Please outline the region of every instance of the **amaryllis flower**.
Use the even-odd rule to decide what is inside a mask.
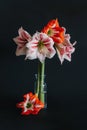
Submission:
[[[49,21],[47,25],[43,28],[42,32],[45,33],[52,38],[54,42],[60,43],[64,41],[64,28],[60,27],[57,19],[56,20],[54,19],[50,21]]]
[[[51,58],[55,55],[56,52],[53,46],[54,44],[53,39],[52,41],[52,37],[51,39],[47,34],[40,32],[42,33],[36,32],[33,36],[31,41],[26,44],[27,49],[28,47],[26,54],[26,59],[36,59],[37,58],[41,61],[39,62],[43,62],[44,61],[46,57]]]
[[[75,50],[74,46],[76,43],[75,41],[72,45],[70,42],[70,35],[69,34],[65,34],[66,30],[64,27],[64,41],[63,42],[59,44],[60,43],[55,43],[55,45],[59,59],[60,59],[61,63],[62,64],[64,60],[65,59],[69,61],[71,61],[71,55]]]
[[[13,38],[14,41],[17,45],[16,54],[17,56],[21,55],[25,55],[26,53],[26,45],[25,47],[26,43],[28,43],[31,39],[31,38],[30,34],[21,27],[20,29],[19,27],[18,34],[20,35],[15,38]]]
[[[24,101],[17,104],[18,109],[19,108],[22,108],[22,113],[20,114],[25,115],[34,114],[38,114],[38,113],[44,106],[44,105],[38,98],[38,97],[30,92],[30,93],[27,94],[22,97],[24,97]]]

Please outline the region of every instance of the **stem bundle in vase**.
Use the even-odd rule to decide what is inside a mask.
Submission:
[[[44,94],[44,74],[45,62],[41,63],[42,62],[37,63],[40,64],[38,66],[40,67],[40,71],[38,71],[38,75],[39,85],[39,91],[38,96],[40,100],[44,103],[45,100],[44,97],[45,99]]]

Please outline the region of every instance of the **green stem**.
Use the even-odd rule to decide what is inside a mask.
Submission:
[[[42,63],[38,62],[38,74],[36,75],[37,77],[36,76],[37,80],[37,82],[36,86],[37,84],[36,89],[36,95],[39,96],[39,91],[40,81],[40,77],[41,73],[40,75],[41,71],[41,64]]]
[[[45,66],[45,62],[41,63],[42,62],[38,61],[38,74],[36,75],[37,77],[36,76],[37,80],[36,87],[36,92],[35,93],[38,97],[43,103],[45,102],[44,97],[45,99],[44,93],[44,89],[43,91],[44,87],[44,76]]]
[[[40,77],[41,75],[40,81],[40,85],[39,96],[40,100],[44,103],[44,89],[43,91],[44,87],[44,74],[45,66],[45,62],[41,63],[41,73]]]

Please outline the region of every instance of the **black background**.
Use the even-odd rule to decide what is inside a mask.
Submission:
[[[65,1],[59,0],[12,0],[0,0],[0,130],[19,130],[17,129],[24,130],[38,130],[68,130],[87,130],[87,71],[87,14],[87,4],[86,0],[78,1],[80,0],[72,0],[74,1],[66,0]],[[35,78],[34,79],[34,74],[37,73],[37,66],[38,60],[29,61],[31,60],[24,61],[25,56],[15,57],[16,44],[13,42],[12,38],[18,35],[17,31],[21,26],[31,34],[35,33],[37,30],[39,31],[46,25],[48,21],[55,18],[59,18],[60,25],[66,27],[67,33],[71,33],[71,42],[77,41],[76,50],[74,54],[72,54],[72,62],[64,61],[62,67],[56,54],[52,60],[46,59],[46,81],[48,88],[48,106],[47,110],[43,111],[43,110],[36,116],[31,115],[27,116],[20,116],[20,110],[16,108],[16,104],[22,100],[23,100],[22,95],[29,92],[29,91],[33,91]]]

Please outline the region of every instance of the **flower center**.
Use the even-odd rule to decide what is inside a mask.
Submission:
[[[39,41],[38,46],[39,49],[42,49],[44,46],[43,41]]]
[[[47,33],[49,35],[47,36],[52,36],[53,34],[53,33],[52,29],[49,29]]]
[[[32,106],[32,104],[28,102],[26,106],[26,108],[31,108]]]

